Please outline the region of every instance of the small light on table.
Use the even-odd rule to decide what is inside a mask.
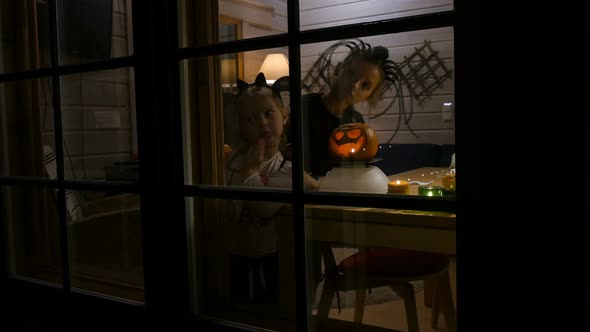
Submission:
[[[432,197],[433,196],[443,196],[444,188],[445,187],[439,186],[426,185],[422,185],[418,187],[418,189],[419,195]]]
[[[409,192],[409,183],[408,181],[400,180],[395,180],[388,183],[388,193],[397,194],[408,194]]]

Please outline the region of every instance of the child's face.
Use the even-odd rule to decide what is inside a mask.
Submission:
[[[287,113],[285,109],[279,106],[272,96],[268,95],[257,95],[253,96],[243,96],[239,106],[239,117],[240,131],[242,138],[246,140],[249,145],[256,144],[261,137],[265,140],[267,148],[273,148],[278,147],[282,137],[284,127],[287,122]]]
[[[338,96],[341,100],[345,100],[351,105],[367,100],[368,98],[379,85],[382,80],[381,72],[379,66],[362,60],[354,60],[351,62],[340,66],[337,77],[336,85]]]

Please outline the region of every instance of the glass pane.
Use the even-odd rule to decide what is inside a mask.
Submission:
[[[305,213],[308,265],[312,277],[308,278],[308,292],[313,300],[311,322],[314,327],[323,326],[322,331],[356,330],[358,323],[399,331],[413,330],[408,325],[415,326],[416,331],[456,330],[455,304],[456,300],[456,248],[455,215],[450,213],[313,205],[306,205]],[[433,313],[433,300],[440,304],[440,315],[435,327],[430,326]],[[414,310],[417,314],[415,321],[406,314]],[[416,305],[408,304],[404,299],[410,302],[413,297]]]
[[[105,181],[138,181],[137,143],[136,134],[135,107],[132,99],[134,95],[133,70],[129,68],[112,70],[68,75],[61,78],[62,123],[64,132],[64,151],[65,173],[66,179],[80,179]]]
[[[118,0],[104,0],[100,1],[90,0],[63,0],[58,2],[59,28],[59,47],[60,64],[78,64],[125,56],[132,54],[132,22],[130,1]]]
[[[49,48],[50,41],[49,32],[49,21],[47,1],[0,1],[0,73],[14,72],[44,68],[50,66],[51,62]]]
[[[300,14],[300,26],[301,30],[306,30],[360,23],[417,15],[453,10],[453,0],[429,0],[423,1],[403,0],[399,1],[383,0],[363,0],[359,1],[343,0],[299,0]]]
[[[186,180],[188,184],[233,185],[244,185],[257,187],[290,188],[291,162],[280,152],[286,150],[286,134],[289,124],[288,66],[287,49],[277,48],[241,53],[225,54],[218,57],[200,58],[181,62],[183,94],[183,115],[185,143]],[[236,78],[244,81],[248,88],[238,88]],[[259,151],[262,155],[260,160],[253,156],[254,151]],[[254,84],[259,73],[265,74],[259,77],[258,84]],[[263,177],[254,177],[255,173]],[[258,147],[259,140],[262,145]]]
[[[144,301],[144,291],[142,237],[140,218],[140,203],[138,195],[83,191],[68,191],[67,199],[70,235],[72,287],[138,301]]]
[[[50,78],[32,80],[24,80],[0,84],[0,134],[1,138],[0,144],[0,175],[7,176],[27,176],[57,178],[54,153],[50,148],[54,146],[52,101],[53,92]]]
[[[435,29],[305,45],[301,47],[303,142],[305,170],[320,181],[320,191],[408,194],[454,195],[454,166],[450,164],[454,156],[454,86],[453,82],[454,48],[452,27]],[[418,190],[421,185],[430,187]]]
[[[190,47],[228,41],[245,39],[286,33],[288,28],[287,19],[287,0],[275,0],[237,1],[231,0],[201,1],[181,0],[179,4],[179,14],[181,25],[179,30],[180,36],[179,41],[181,47]]]
[[[61,257],[59,226],[57,208],[57,191],[53,189],[28,186],[0,186],[0,218],[4,236],[2,243],[7,254],[7,271],[12,274],[47,281],[58,284],[62,284]]]
[[[214,199],[191,199],[187,199],[188,221],[194,251],[190,256],[195,257],[193,282],[196,290],[196,314],[224,319],[278,331],[295,331],[295,288],[293,284],[294,267],[293,262],[293,226],[292,209],[290,205],[285,203],[261,202]]]

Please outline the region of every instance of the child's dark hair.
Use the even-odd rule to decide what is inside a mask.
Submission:
[[[382,80],[367,99],[369,105],[374,106],[391,82],[397,81],[397,76],[394,70],[394,63],[390,60],[388,60],[389,52],[384,46],[377,46],[373,48],[368,44],[360,40],[358,44],[353,41],[349,41],[346,45],[352,50],[342,62],[344,66],[356,60],[367,61],[365,62],[377,65],[382,75]]]
[[[389,54],[387,48],[380,46],[373,47],[369,44],[359,39],[345,40],[337,42],[329,47],[323,52],[319,56],[315,63],[311,67],[303,81],[303,88],[308,91],[317,91],[319,86],[320,91],[325,88],[329,88],[332,81],[331,77],[334,66],[332,63],[332,56],[339,47],[346,47],[350,51],[340,65],[346,65],[358,59],[378,65],[384,78],[367,99],[369,106],[373,107],[386,91],[392,89],[395,93],[388,105],[379,113],[368,118],[372,120],[383,115],[396,103],[398,104],[399,112],[397,125],[392,135],[386,143],[390,143],[399,131],[402,124],[405,124],[410,131],[415,137],[419,138],[418,136],[409,125],[413,115],[412,90],[411,85],[398,64],[388,58]],[[406,110],[404,102],[404,92],[403,85],[407,86],[410,93],[410,107],[409,111]]]

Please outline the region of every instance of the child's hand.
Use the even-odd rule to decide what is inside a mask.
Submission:
[[[260,138],[256,144],[249,147],[247,152],[243,161],[243,165],[241,173],[242,177],[242,180],[244,180],[253,174],[257,173],[259,169],[262,162],[264,161],[265,143],[264,139]]]
[[[320,185],[319,181],[318,181],[308,174],[304,172],[304,188],[308,190],[318,190],[320,186]]]

